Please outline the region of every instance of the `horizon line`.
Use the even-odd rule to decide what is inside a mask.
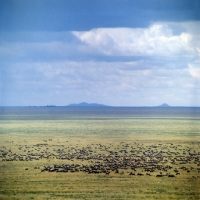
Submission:
[[[0,105],[0,107],[46,107],[50,108],[57,107],[74,107],[81,108],[79,107],[91,108],[95,108],[93,107],[100,108],[112,107],[115,108],[119,107],[118,108],[122,107],[127,108],[141,108],[148,107],[146,108],[150,107],[148,108],[152,107],[151,108],[155,107],[162,108],[167,108],[184,107],[192,107],[196,108],[200,107],[200,106],[188,106],[184,105],[176,106],[164,106],[160,105],[156,106],[144,106],[146,105],[142,106],[118,106],[102,105],[91,105],[90,107],[90,103],[88,106],[80,105],[31,105],[25,106],[27,105]]]

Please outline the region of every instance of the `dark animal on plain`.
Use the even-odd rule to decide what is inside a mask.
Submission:
[[[115,173],[117,173],[118,175],[119,171],[118,168],[117,170],[116,168]]]
[[[163,175],[162,174],[158,174],[158,175],[155,176],[157,177],[163,177]]]
[[[107,170],[105,174],[108,175],[111,173],[108,171]]]
[[[171,174],[169,174],[168,177],[175,177],[175,175]]]

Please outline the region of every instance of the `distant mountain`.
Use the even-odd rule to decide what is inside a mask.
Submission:
[[[109,107],[109,106],[101,104],[94,103],[90,103],[82,102],[83,103],[76,104],[72,104],[66,105],[69,107]]]
[[[168,104],[164,103],[162,105],[156,106],[159,107],[170,107]]]

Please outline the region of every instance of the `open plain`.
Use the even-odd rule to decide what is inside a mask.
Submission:
[[[200,108],[191,109],[159,108],[86,108],[56,108],[1,108],[0,117],[0,199],[123,199],[200,199]]]

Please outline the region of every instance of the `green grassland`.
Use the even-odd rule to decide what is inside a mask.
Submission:
[[[49,120],[3,119],[0,122],[0,199],[99,199],[196,199],[200,199],[200,120],[195,118],[147,117],[133,117],[121,118],[117,117],[103,118],[90,118],[90,119],[74,117],[73,119],[56,120],[48,119]],[[92,166],[90,165],[104,164],[106,159],[112,158],[114,152],[119,162],[129,159],[136,159],[129,162],[139,162],[134,171],[129,166],[119,168],[119,174],[111,170],[109,174],[104,173],[86,173],[83,171],[69,172],[65,173],[61,172],[51,172],[47,171],[41,172],[45,166],[63,165]],[[172,167],[166,172],[157,168],[147,176],[142,165],[150,162],[150,154],[153,160],[159,160],[159,164]],[[167,174],[165,173],[174,174],[172,178],[165,175],[161,177],[157,177],[158,174]],[[77,159],[77,152],[82,152],[83,159]],[[176,168],[181,173],[177,175],[174,171]],[[162,159],[155,157],[157,155],[162,155]],[[135,175],[128,175],[133,171]],[[136,174],[143,173],[142,177]]]

